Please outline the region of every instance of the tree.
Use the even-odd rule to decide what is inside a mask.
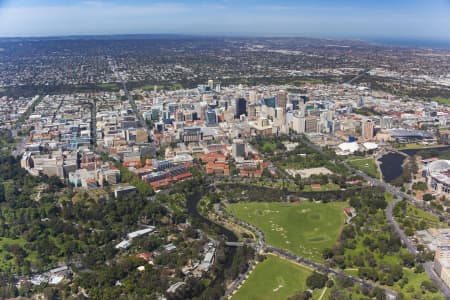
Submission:
[[[423,281],[422,280],[421,287],[422,289],[430,292],[433,293],[437,292],[438,290],[431,281],[427,280]]]
[[[304,292],[300,292],[295,295],[288,298],[287,300],[307,300],[311,298],[312,296],[312,294],[308,291],[302,291]]]
[[[431,194],[427,193],[423,195],[423,200],[429,202],[427,201],[431,201],[433,198],[433,196]]]
[[[319,273],[315,271],[307,278],[306,282],[307,286],[312,289],[319,289],[323,288],[326,284],[328,280],[328,276],[324,274]]]

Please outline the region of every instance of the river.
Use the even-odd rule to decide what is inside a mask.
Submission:
[[[192,196],[188,197],[187,202],[187,208],[189,215],[200,223],[204,224],[213,230],[220,235],[224,236],[228,242],[237,242],[238,238],[233,232],[222,226],[213,222],[206,218],[201,215],[198,211],[198,204],[202,196],[202,193],[197,192]],[[220,271],[213,281],[209,283],[209,287],[220,285],[225,281],[225,271],[230,268],[235,258],[236,252],[236,247],[229,247],[225,246],[225,252],[226,258]]]
[[[217,233],[222,235],[230,242],[237,242],[238,240],[237,236],[231,231],[224,227],[220,225],[215,223],[204,217],[199,213],[197,207],[202,195],[200,194],[202,193],[195,193],[195,194],[187,199],[187,208],[189,215],[190,215],[195,219],[197,219],[200,223],[205,224],[209,227],[214,228],[214,229]]]

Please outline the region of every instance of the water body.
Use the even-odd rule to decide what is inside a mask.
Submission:
[[[417,39],[411,38],[369,38],[366,40],[387,46],[411,47],[418,48],[427,48],[446,49],[450,49],[450,41],[447,39],[425,39],[415,38]]]
[[[378,159],[381,163],[380,168],[382,172],[385,181],[390,182],[402,174],[403,170],[402,166],[405,158],[403,155],[396,153],[389,153]],[[431,148],[409,149],[405,150],[401,150],[401,152],[406,154],[410,156],[416,155],[419,151],[431,151],[435,152],[444,151],[450,150],[450,146],[442,146],[444,147]]]
[[[197,193],[187,199],[187,209],[189,214],[195,219],[201,223],[213,228],[218,233],[224,236],[228,242],[237,242],[238,240],[237,236],[233,232],[222,226],[213,222],[206,218],[201,215],[198,211],[197,207],[202,195],[199,193]]]
[[[402,166],[405,159],[405,156],[402,155],[394,152],[391,152],[381,157],[379,160],[381,162],[380,167],[385,182],[390,182],[398,177],[402,174],[403,170]]]
[[[415,155],[420,151],[425,151],[436,152],[450,150],[450,146],[444,146],[442,147],[429,148],[411,149],[404,150],[400,151],[410,156]]]

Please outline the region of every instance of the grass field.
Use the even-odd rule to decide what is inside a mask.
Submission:
[[[272,255],[269,255],[265,261],[257,265],[255,269],[243,285],[232,298],[232,300],[278,300],[276,299],[284,300],[298,292],[306,290],[306,278],[313,272],[308,269]],[[322,291],[318,290],[315,294],[317,294],[316,300]]]
[[[436,102],[440,104],[446,105],[450,105],[450,98],[436,97],[432,98],[431,100]]]
[[[348,163],[355,168],[362,171],[370,176],[374,178],[380,178],[380,174],[378,170],[378,168],[374,160],[370,158],[361,158],[357,159],[349,160]]]
[[[112,91],[118,91],[120,89],[118,84],[114,83],[101,83],[97,84],[98,87],[102,89],[106,89]]]
[[[417,149],[428,148],[430,149],[435,148],[443,147],[446,145],[436,144],[426,145],[419,143],[409,143],[405,144],[402,144],[395,148],[399,150]]]
[[[157,85],[151,84],[146,84],[138,87],[135,89],[140,89],[150,91],[152,91],[155,87],[159,90],[174,90],[181,89],[184,87],[180,84],[178,83],[174,83],[172,84],[161,84]]]
[[[348,205],[344,202],[335,202],[323,204],[308,202],[302,202],[299,204],[295,204],[274,202],[270,203],[261,202],[241,203],[233,204],[228,207],[230,213],[243,220],[261,229],[264,233],[266,238],[266,242],[270,245],[287,250],[296,254],[313,260],[318,262],[322,262],[322,250],[326,248],[332,248],[335,244],[339,233],[344,223],[345,219],[343,208]]]
[[[406,216],[411,219],[418,221],[424,221],[427,225],[428,228],[447,228],[448,224],[444,222],[440,222],[438,217],[435,216],[431,214],[408,203],[407,204],[407,211]]]
[[[399,292],[400,292],[404,295],[404,299],[411,299],[432,300],[436,300],[445,299],[444,295],[439,292],[433,293],[426,291],[421,290],[421,283],[424,281],[430,281],[430,280],[426,273],[420,273],[418,274],[409,269],[404,268],[403,273],[404,271],[404,278],[407,278],[407,282],[409,282],[402,287],[400,287],[399,283],[394,284],[394,287],[388,287]]]

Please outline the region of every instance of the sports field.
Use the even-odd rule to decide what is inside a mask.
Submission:
[[[326,248],[332,248],[335,244],[339,233],[345,222],[345,216],[342,209],[349,204],[342,202],[334,202],[325,204],[309,202],[302,202],[297,204],[274,202],[269,203],[263,202],[251,202],[249,203],[240,203],[229,205],[228,210],[235,216],[259,228],[264,232],[267,244],[283,249],[287,250],[298,255],[318,262],[322,262],[322,250]]]
[[[269,300],[286,299],[298,292],[306,290],[306,278],[313,272],[308,269],[272,255],[269,255],[265,261],[257,265],[255,269],[250,275],[243,285],[232,298],[232,300],[261,300]]]

